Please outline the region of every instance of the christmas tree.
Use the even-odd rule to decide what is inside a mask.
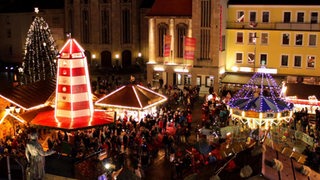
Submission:
[[[45,21],[43,17],[36,16],[33,21],[28,32],[25,44],[23,64],[22,63],[23,69],[21,73],[22,77],[21,78],[21,83],[27,84],[37,82],[37,81],[49,79],[55,77],[56,73],[56,60],[58,53],[54,40],[48,25]],[[39,10],[35,7],[35,11],[38,15]]]

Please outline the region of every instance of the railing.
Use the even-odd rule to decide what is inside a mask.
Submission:
[[[318,22],[317,24],[311,23],[285,23],[281,22],[271,23],[263,23],[257,22],[254,27],[252,26],[250,22],[227,22],[227,29],[251,29],[260,30],[258,29],[265,30],[295,30],[314,31],[319,31],[320,29],[320,25]]]

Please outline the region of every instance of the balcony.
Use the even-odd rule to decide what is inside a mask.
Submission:
[[[227,29],[243,29],[268,30],[293,30],[312,31],[319,31],[320,29],[320,24],[308,23],[285,23],[281,22],[273,23],[263,23],[257,22],[254,27],[250,22],[227,22]]]

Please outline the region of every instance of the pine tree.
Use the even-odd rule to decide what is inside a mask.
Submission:
[[[42,80],[50,79],[55,77],[56,73],[56,60],[58,53],[55,42],[52,35],[48,25],[43,17],[36,16],[33,21],[28,32],[25,44],[23,64],[22,63],[23,69],[21,80],[21,83],[27,84],[36,82]],[[38,15],[38,11],[36,8],[36,12]]]

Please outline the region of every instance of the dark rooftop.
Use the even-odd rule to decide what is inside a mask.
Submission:
[[[151,9],[147,15],[148,16],[192,16],[192,0],[155,0],[155,1]]]
[[[9,13],[28,12],[33,12],[35,7],[38,7],[40,10],[41,12],[41,9],[63,9],[64,7],[64,0],[0,0],[0,13]]]
[[[228,3],[230,5],[320,5],[320,1],[318,0],[229,0]]]
[[[140,5],[140,8],[151,8],[155,1],[156,0],[143,0]]]

